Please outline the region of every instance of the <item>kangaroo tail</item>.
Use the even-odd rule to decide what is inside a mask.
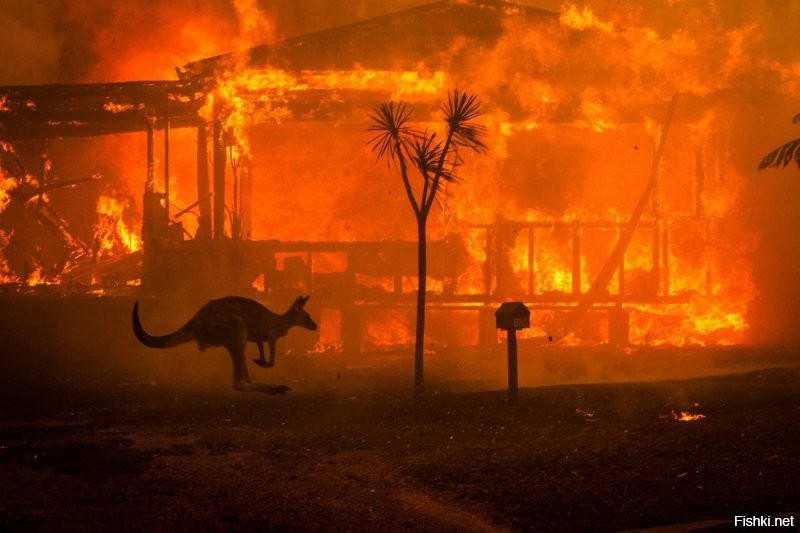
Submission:
[[[153,348],[170,348],[193,340],[194,336],[191,330],[191,321],[174,332],[163,336],[154,336],[147,333],[144,329],[140,321],[138,314],[138,302],[135,302],[132,315],[133,330],[135,335],[140,342],[146,346]]]

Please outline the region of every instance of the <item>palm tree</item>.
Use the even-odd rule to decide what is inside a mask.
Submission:
[[[771,167],[782,168],[787,166],[794,159],[800,169],[800,139],[795,139],[783,145],[766,155],[759,164],[759,170]],[[800,123],[800,113],[793,118],[793,123]]]
[[[373,124],[368,129],[377,133],[368,143],[379,159],[386,159],[388,165],[395,165],[399,171],[409,200],[417,220],[418,244],[418,279],[414,371],[415,394],[419,396],[423,391],[425,308],[427,267],[426,244],[426,226],[429,214],[437,194],[446,183],[456,183],[460,180],[454,172],[461,163],[458,152],[461,147],[478,152],[485,150],[486,146],[482,140],[486,133],[485,127],[473,122],[480,114],[477,96],[455,90],[448,95],[447,103],[441,106],[447,127],[444,139],[438,138],[435,132],[414,130],[409,124],[413,110],[404,103],[383,102],[369,116]],[[421,178],[421,189],[412,185],[408,170],[413,167]]]

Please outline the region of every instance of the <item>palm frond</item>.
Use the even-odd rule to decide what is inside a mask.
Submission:
[[[763,158],[758,167],[759,170],[765,169],[771,167],[781,168],[786,166],[794,159],[800,169],[800,139],[796,139],[781,146],[775,150],[769,153]]]
[[[431,133],[427,130],[421,134],[414,137],[411,143],[409,154],[410,158],[414,163],[421,174],[428,180],[432,179],[439,169],[439,165],[442,164],[440,179],[449,182],[456,183],[461,180],[454,172],[456,164],[443,158],[443,152],[444,148],[442,140],[436,140],[436,133]]]
[[[407,124],[411,118],[412,109],[404,103],[397,103],[391,102],[383,102],[368,115],[373,123],[367,130],[378,132],[367,144],[377,155],[377,160],[388,155],[390,161],[399,155],[395,153],[394,145],[398,142],[402,144],[406,142],[405,138],[409,136],[411,131]]]
[[[462,92],[456,89],[448,96],[448,102],[442,106],[446,121],[453,135],[453,141],[458,145],[466,147],[476,151],[483,151],[487,148],[481,138],[486,136],[487,131],[485,127],[472,121],[480,115],[480,105],[476,95]]]

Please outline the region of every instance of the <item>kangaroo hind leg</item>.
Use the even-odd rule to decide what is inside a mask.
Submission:
[[[247,339],[246,329],[243,326],[239,335],[226,346],[230,353],[233,365],[233,389],[239,391],[255,391],[270,394],[282,394],[291,390],[287,385],[271,385],[251,382],[246,363],[245,354],[245,350]]]
[[[233,388],[238,391],[242,391],[251,390],[249,386],[251,382],[245,359],[245,351],[247,339],[247,334],[243,324],[228,340],[225,345],[231,356],[233,371]]]

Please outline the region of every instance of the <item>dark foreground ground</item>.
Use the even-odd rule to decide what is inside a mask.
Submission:
[[[192,344],[158,351],[142,347],[131,334],[132,298],[0,297],[0,531],[473,531],[477,530],[608,531],[702,522],[706,528],[728,528],[735,515],[787,515],[800,522],[800,349],[753,347],[691,348],[573,348],[520,343],[520,403],[514,408],[505,402],[505,347],[433,349],[426,357],[426,396],[417,402],[411,396],[412,367],[407,348],[391,354],[321,354],[301,356],[302,330],[280,341],[277,366],[268,370],[249,365],[255,380],[293,387],[285,397],[232,392],[230,360],[221,348],[199,353]],[[191,315],[186,309],[171,310],[152,305],[142,308],[146,325],[158,334],[173,330]],[[675,421],[672,411],[704,414],[705,418],[691,422]]]
[[[221,384],[203,388],[149,382],[96,384],[57,380],[45,387],[14,385],[13,376],[3,376],[6,385],[0,396],[0,530],[293,531],[340,531],[621,530],[706,521],[705,528],[726,529],[735,515],[785,515],[800,520],[800,445],[800,367],[788,366],[722,376],[660,382],[566,385],[522,389],[518,407],[508,406],[503,391],[428,391],[424,400],[414,401],[406,389],[351,386],[348,391],[293,392],[285,396],[234,393]],[[706,418],[692,422],[676,421],[672,412],[702,413]]]

